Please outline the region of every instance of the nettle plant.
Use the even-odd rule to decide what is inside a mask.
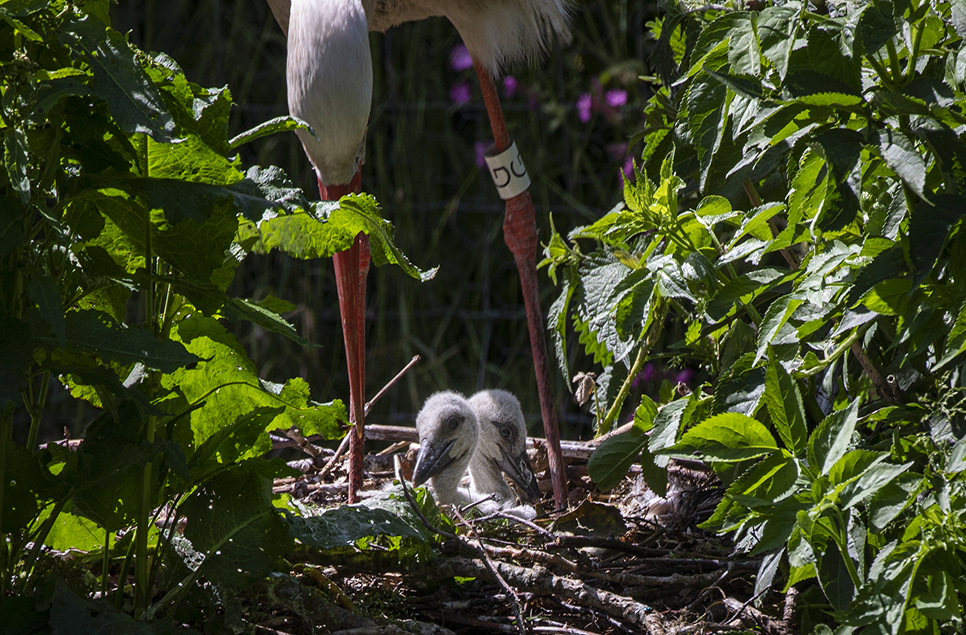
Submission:
[[[652,488],[662,493],[668,457],[697,457],[712,465],[727,489],[707,528],[733,534],[737,551],[762,558],[756,589],[802,587],[807,628],[865,627],[864,632],[938,632],[939,625],[962,621],[958,591],[964,587],[966,430],[962,397],[966,388],[966,245],[959,225],[966,211],[964,160],[966,52],[961,46],[966,20],[956,3],[883,2],[823,5],[824,14],[793,2],[751,13],[674,9],[653,27],[665,80],[647,107],[643,163],[635,181],[626,185],[623,204],[594,224],[551,238],[545,263],[563,290],[550,316],[561,368],[568,375],[574,354],[567,340],[575,336],[600,368],[596,392],[599,432],[606,432],[618,416],[644,360],[653,355],[673,356],[704,373],[705,383],[687,395],[664,390],[656,403],[646,396],[634,408],[634,429],[605,441],[591,459],[590,474],[603,488],[612,487],[638,459]]]
[[[216,585],[239,586],[266,575],[297,536],[272,504],[272,478],[290,472],[282,461],[261,458],[271,447],[268,430],[295,427],[305,435],[342,436],[347,417],[342,401],[314,402],[306,382],[296,376],[279,385],[265,380],[223,322],[245,320],[304,345],[309,344],[280,314],[294,306],[272,296],[257,302],[227,293],[237,264],[252,250],[278,249],[298,258],[321,258],[347,247],[361,230],[371,235],[374,264],[395,263],[417,278],[427,275],[412,267],[392,243],[391,230],[371,196],[353,196],[335,204],[311,205],[278,168],[242,168],[235,152],[240,145],[267,134],[293,130],[300,123],[284,117],[229,140],[227,130],[231,99],[228,89],[206,89],[190,82],[168,56],[141,52],[108,26],[108,0],[71,3],[54,0],[0,3],[0,66],[3,74],[1,131],[4,154],[0,216],[0,545],[0,596],[34,591],[46,570],[44,548],[102,552],[101,593],[106,592],[112,565],[123,581],[134,571],[134,615],[151,616],[203,576]],[[38,430],[57,382],[101,410],[75,451],[54,443],[37,448]],[[180,519],[195,563],[157,597],[162,550],[178,537],[175,529]],[[25,447],[14,442],[13,427],[30,423]],[[122,581],[115,596],[120,606],[126,585]]]

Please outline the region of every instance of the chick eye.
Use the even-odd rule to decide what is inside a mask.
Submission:
[[[511,436],[511,430],[508,428],[501,428],[500,433],[501,437],[506,440],[510,440]]]
[[[447,419],[447,424],[450,430],[454,430],[460,425],[461,421],[458,417],[452,416]]]

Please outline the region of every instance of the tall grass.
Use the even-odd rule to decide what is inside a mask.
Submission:
[[[460,38],[445,19],[431,19],[371,36],[376,81],[362,186],[382,203],[385,216],[394,223],[400,248],[420,267],[440,266],[436,279],[422,284],[389,267],[370,272],[367,377],[370,396],[416,353],[424,360],[374,408],[370,422],[409,423],[426,396],[445,387],[469,393],[483,387],[505,387],[517,393],[536,433],[539,408],[516,266],[502,239],[503,204],[475,159],[479,146],[492,140],[473,70],[454,70],[449,57]],[[549,236],[550,213],[561,231],[592,221],[620,200],[620,170],[626,159],[621,146],[639,128],[647,87],[637,76],[647,72],[648,40],[643,36],[651,8],[625,0],[581,3],[575,7],[573,43],[557,43],[546,57],[528,67],[508,69],[517,82],[515,93],[502,98],[508,125],[531,173],[541,241]],[[229,85],[235,103],[231,135],[286,112],[285,41],[266,4],[255,0],[124,0],[112,10],[114,25],[144,49],[168,52],[195,82],[210,86]],[[258,299],[270,293],[299,304],[290,319],[318,348],[302,349],[275,335],[244,324],[237,331],[265,377],[276,380],[300,374],[311,384],[315,399],[347,398],[349,392],[331,262],[298,262],[272,255],[249,257],[235,280],[244,294]],[[262,140],[241,150],[242,162],[280,165],[312,199],[318,195],[308,162],[294,134]],[[590,417],[580,411],[555,368],[555,390],[564,438],[590,435]],[[450,92],[464,82],[472,90],[469,104],[455,105]],[[548,278],[540,276],[545,310],[557,294]],[[577,102],[591,93],[589,120],[582,122]],[[609,106],[607,91],[626,91],[626,104]]]

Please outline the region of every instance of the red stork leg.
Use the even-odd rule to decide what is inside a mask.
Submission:
[[[369,239],[363,232],[356,236],[352,247],[333,256],[346,354],[350,388],[350,422],[355,425],[350,429],[348,499],[349,504],[357,502],[357,493],[362,487],[362,477],[364,434],[365,369],[365,320],[366,282],[370,261],[370,248]],[[319,182],[321,199],[327,201],[338,200],[346,194],[359,193],[361,189],[361,176],[358,170],[349,184],[324,186]]]
[[[552,393],[536,270],[537,236],[534,207],[529,193],[525,191],[506,200],[506,214],[503,227],[505,241],[514,256],[521,282],[546,441],[555,503],[557,510],[567,508],[568,493],[556,415]],[[474,62],[474,67],[478,75],[495,142],[495,149],[498,153],[507,150],[511,144],[493,78],[485,68]]]

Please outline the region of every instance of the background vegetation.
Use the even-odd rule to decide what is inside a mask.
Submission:
[[[113,17],[130,38],[111,28],[107,1],[0,3],[3,74],[4,205],[0,212],[2,359],[0,393],[0,618],[17,615],[23,633],[89,616],[92,631],[112,622],[163,631],[178,610],[230,607],[233,590],[266,579],[296,543],[334,555],[369,551],[374,534],[396,561],[428,559],[435,544],[396,497],[321,514],[271,493],[272,479],[293,473],[279,460],[264,460],[269,430],[290,427],[335,440],[345,423],[342,345],[327,258],[364,227],[372,237],[377,265],[372,282],[369,382],[377,387],[417,352],[428,358],[372,419],[403,420],[436,388],[511,387],[537,411],[515,273],[501,240],[502,209],[473,160],[488,134],[455,33],[440,19],[372,37],[380,71],[364,181],[374,194],[314,206],[272,162],[281,163],[307,193],[315,188],[284,118],[284,100],[281,38],[265,7],[239,3],[121,5]],[[670,457],[702,459],[723,483],[722,501],[703,527],[733,537],[736,553],[760,558],[754,597],[794,586],[802,591],[801,622],[805,631],[930,632],[961,630],[964,538],[963,360],[966,320],[960,224],[964,211],[964,15],[957,3],[882,2],[852,5],[782,3],[755,11],[672,6],[655,22],[627,3],[579,5],[573,45],[554,47],[545,70],[516,73],[503,86],[513,132],[527,156],[544,222],[549,324],[561,372],[556,391],[564,411],[577,414],[567,383],[581,371],[593,371],[591,415],[564,417],[564,438],[605,431],[629,417],[633,428],[602,443],[588,466],[595,483],[607,490],[638,462],[652,491],[664,495]],[[51,550],[76,549],[97,562],[71,568]],[[42,443],[62,430],[86,437],[79,447]],[[196,75],[154,50],[169,47]],[[239,94],[200,85],[210,83],[237,82]],[[445,523],[423,497],[420,512]],[[437,279],[419,282],[438,263]]]
[[[372,412],[372,422],[408,424],[431,391],[447,388],[469,393],[485,386],[510,388],[519,395],[534,432],[542,430],[519,284],[512,258],[502,239],[503,207],[479,162],[480,152],[493,142],[475,75],[466,65],[457,33],[445,19],[431,19],[369,36],[374,56],[375,87],[362,189],[374,195],[395,227],[397,244],[420,268],[440,267],[435,280],[423,285],[402,279],[398,271],[381,267],[369,273],[368,385],[375,392],[417,353],[424,359]],[[548,240],[551,214],[561,231],[588,222],[620,201],[621,170],[642,147],[628,148],[629,136],[641,128],[643,104],[650,90],[637,76],[650,73],[647,60],[651,45],[644,26],[658,8],[644,3],[614,1],[576,5],[572,43],[557,43],[543,59],[510,68],[501,95],[508,124],[531,173],[541,242]],[[234,104],[228,132],[235,134],[287,112],[285,85],[285,40],[265,3],[222,0],[122,3],[111,12],[116,29],[130,32],[130,40],[146,50],[164,51],[180,62],[189,78],[204,85],[230,85]],[[279,379],[295,372],[322,394],[348,395],[335,289],[329,262],[305,263],[272,255],[245,260],[235,282],[239,294],[257,298],[270,293],[299,304],[289,317],[302,335],[322,347],[308,352],[255,329],[240,326],[239,337],[265,377]],[[311,198],[317,191],[308,164],[294,135],[274,135],[245,147],[241,156],[244,162],[281,166]],[[558,377],[556,391],[564,438],[587,438],[592,432],[591,418],[569,397],[569,389]],[[544,278],[544,307],[549,308],[554,292]]]

